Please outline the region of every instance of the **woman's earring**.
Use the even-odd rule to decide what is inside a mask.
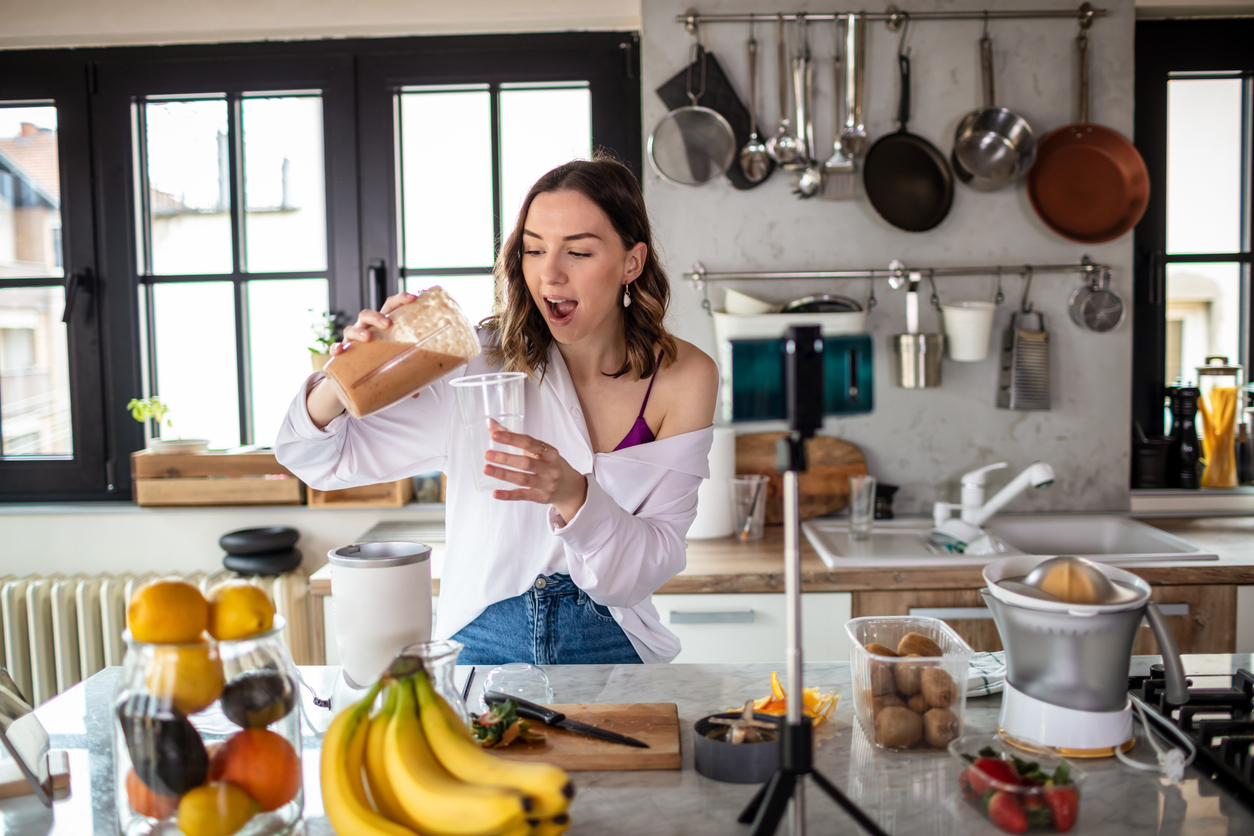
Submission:
[[[624,294],[622,303],[624,308],[626,308],[630,306],[632,302],[629,292],[629,286],[624,286]]]

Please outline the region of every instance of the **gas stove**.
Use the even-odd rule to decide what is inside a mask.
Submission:
[[[1197,757],[1193,764],[1254,812],[1254,674],[1241,668],[1229,677],[1214,676],[1190,677],[1189,701],[1181,706],[1172,706],[1165,701],[1165,684],[1162,665],[1153,665],[1149,676],[1129,676],[1129,690],[1191,738],[1197,748]],[[1229,687],[1192,687],[1194,683],[1204,679],[1209,683],[1222,685],[1223,680],[1229,680]]]

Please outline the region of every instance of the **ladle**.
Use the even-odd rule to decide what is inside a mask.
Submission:
[[[757,42],[754,36],[754,24],[751,15],[749,40],[747,45],[749,68],[749,109],[751,131],[749,139],[739,153],[739,163],[743,174],[750,183],[759,183],[770,174],[771,159],[766,146],[759,137],[756,115],[757,67]]]
[[[778,163],[782,165],[794,163],[800,154],[800,144],[797,138],[790,133],[791,128],[788,116],[788,86],[789,66],[786,43],[784,14],[777,14],[778,35],[777,52],[779,87],[780,121],[778,132],[766,142],[767,152]]]

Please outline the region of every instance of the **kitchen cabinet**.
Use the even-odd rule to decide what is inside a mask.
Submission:
[[[913,590],[852,592],[852,617],[882,615],[920,615],[940,618],[952,627],[977,651],[995,651],[1003,649],[992,615],[984,605],[979,589],[954,589],[950,590]],[[1236,587],[1228,584],[1210,585],[1156,585],[1152,587],[1151,599],[1162,608],[1182,653],[1230,653],[1234,651],[1236,638]],[[1157,645],[1147,624],[1143,622],[1133,649],[1133,654],[1158,654]]]
[[[683,648],[675,663],[727,664],[761,662],[784,663],[786,641],[786,596],[778,593],[751,594],[654,594],[653,599],[664,626],[678,636]],[[805,661],[848,661],[850,651],[843,624],[850,618],[851,593],[809,593],[802,595],[802,623]]]

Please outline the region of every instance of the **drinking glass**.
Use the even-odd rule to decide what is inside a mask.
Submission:
[[[868,539],[872,534],[873,526],[876,484],[876,478],[868,475],[855,475],[849,477],[849,537],[854,540]]]
[[[742,540],[762,539],[764,535],[764,520],[769,478],[762,475],[740,475],[733,478],[734,535]]]
[[[525,386],[526,374],[521,372],[507,372],[467,376],[450,382],[456,392],[463,423],[470,432],[476,466],[473,472],[475,488],[482,493],[500,489],[508,490],[518,488],[514,484],[486,475],[482,470],[487,463],[484,455],[489,449],[519,455],[522,451],[517,448],[495,443],[491,438],[494,421],[508,431],[519,433],[523,430]]]

